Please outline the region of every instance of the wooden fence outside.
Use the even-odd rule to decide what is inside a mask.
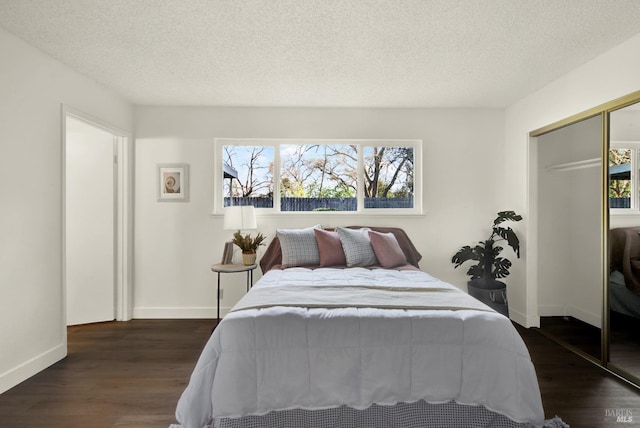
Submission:
[[[609,204],[610,208],[630,208],[630,198],[616,198],[610,197],[609,200]]]
[[[353,197],[347,198],[300,198],[284,197],[280,199],[281,206],[279,211],[357,211],[357,199]],[[364,202],[365,208],[413,208],[413,198],[365,198]],[[273,198],[267,197],[224,197],[224,206],[237,205],[252,205],[257,208],[273,208]]]

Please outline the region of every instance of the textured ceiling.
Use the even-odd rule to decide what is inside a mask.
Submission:
[[[117,92],[135,104],[160,105],[390,107],[505,107],[640,32],[640,0],[209,0],[0,0],[0,25],[25,41]]]

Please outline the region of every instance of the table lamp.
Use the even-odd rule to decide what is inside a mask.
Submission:
[[[254,206],[229,206],[225,208],[223,230],[232,230],[239,231],[244,230],[257,229],[257,224],[255,210]]]

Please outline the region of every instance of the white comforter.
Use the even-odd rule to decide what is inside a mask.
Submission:
[[[360,409],[368,408],[372,403],[392,405],[401,402],[414,402],[422,399],[430,403],[456,402],[462,404],[482,405],[517,422],[528,422],[542,427],[544,417],[536,375],[527,350],[520,336],[507,318],[491,310],[447,309],[313,308],[274,306],[256,309],[238,310],[227,315],[216,329],[203,351],[177,407],[176,418],[186,428],[203,428],[212,418],[267,414],[271,411],[297,408],[320,409],[346,405]],[[359,269],[293,269],[268,271],[253,288],[305,285],[397,286],[455,288],[420,271],[373,270]],[[429,293],[419,293],[421,298],[428,298]]]

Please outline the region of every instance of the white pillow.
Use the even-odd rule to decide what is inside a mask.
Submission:
[[[314,231],[314,229],[322,229],[319,224],[312,227],[301,229],[277,229],[276,232],[280,242],[282,258],[282,268],[301,266],[320,266],[320,255]]]
[[[363,267],[374,266],[379,264],[370,241],[369,234],[370,228],[353,229],[349,229],[341,227],[336,228],[345,254],[346,264],[349,267]]]

